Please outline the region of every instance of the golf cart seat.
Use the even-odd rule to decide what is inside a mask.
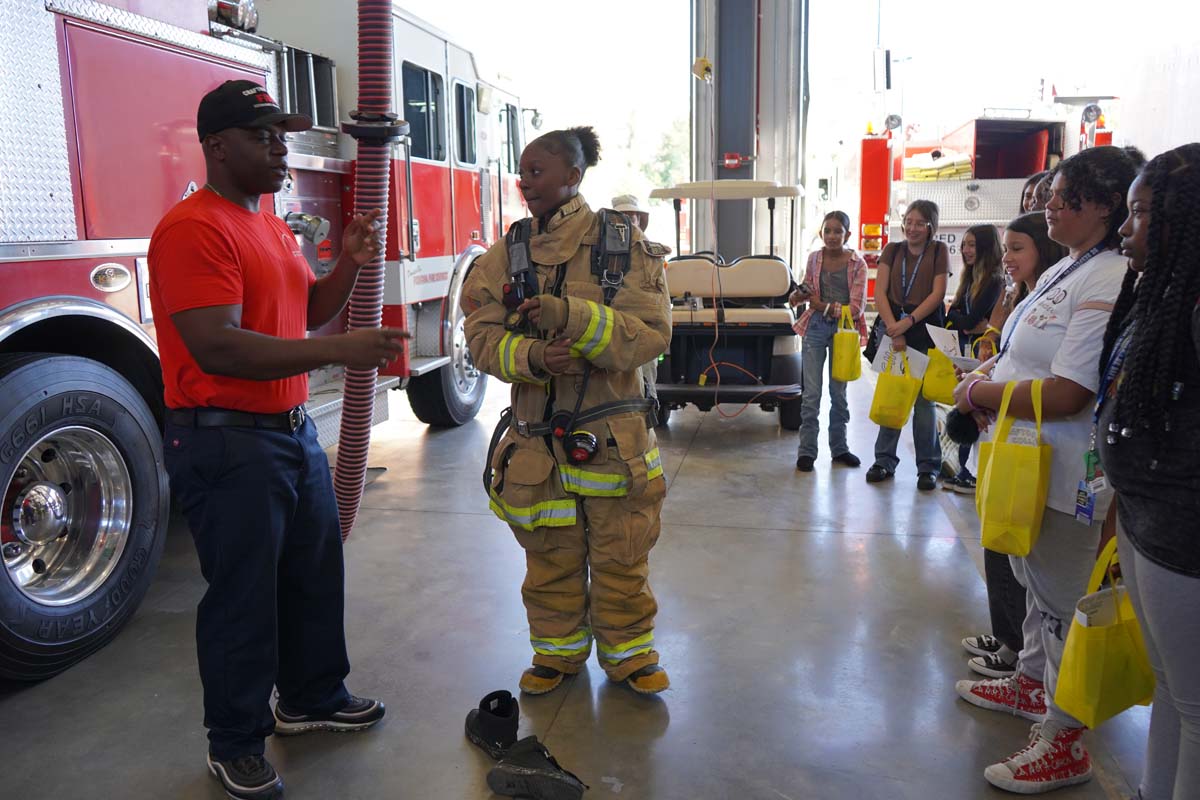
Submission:
[[[779,259],[755,256],[740,258],[728,266],[719,266],[704,258],[686,258],[673,262],[666,274],[672,300],[684,300],[688,298],[700,298],[711,306],[714,295],[727,299],[758,300],[764,305],[789,294],[793,282],[787,263]]]

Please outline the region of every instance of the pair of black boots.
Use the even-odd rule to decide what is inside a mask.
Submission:
[[[468,713],[465,726],[466,737],[499,763],[488,772],[487,781],[489,787],[496,795],[532,798],[536,800],[580,800],[587,786],[574,775],[562,768],[534,735],[518,741],[519,703],[508,691],[495,691],[484,697],[477,708]]]

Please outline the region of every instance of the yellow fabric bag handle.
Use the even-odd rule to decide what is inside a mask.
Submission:
[[[849,305],[847,304],[842,307],[839,329],[854,330],[854,324]]]
[[[1011,431],[1015,418],[1009,416],[1008,412],[1012,396],[1017,385],[1015,381],[1006,383],[997,420],[997,432],[993,442],[1006,442]],[[1037,445],[1042,445],[1042,388],[1043,380],[1033,380],[1030,389],[1035,418]]]

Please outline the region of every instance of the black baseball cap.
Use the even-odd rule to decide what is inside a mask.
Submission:
[[[197,114],[197,129],[201,142],[206,136],[232,127],[249,128],[258,128],[277,125],[290,132],[309,130],[313,125],[311,118],[305,115],[285,113],[261,84],[246,80],[231,80],[225,82],[205,95],[200,102]]]

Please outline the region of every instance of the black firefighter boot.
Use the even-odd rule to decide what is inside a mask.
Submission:
[[[495,760],[500,760],[516,741],[519,721],[519,703],[509,692],[501,690],[489,694],[480,701],[479,707],[470,711],[466,717],[465,730],[467,738],[482,749]]]
[[[488,786],[496,795],[531,798],[535,800],[580,800],[587,786],[571,773],[561,768],[543,744],[533,735],[515,743],[500,762],[487,775]]]

